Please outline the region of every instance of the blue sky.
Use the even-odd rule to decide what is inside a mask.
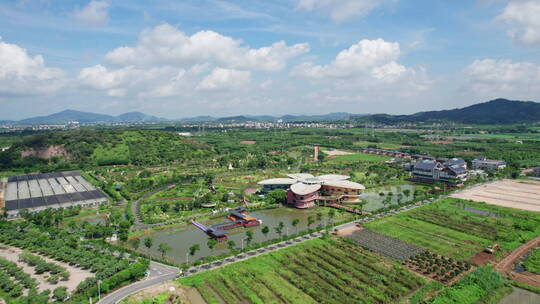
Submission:
[[[456,0],[452,1],[356,0],[308,0],[238,1],[218,0],[150,1],[4,0],[0,4],[0,119],[16,119],[70,109],[111,114],[138,111],[169,118],[203,115],[222,116],[244,114],[312,114],[345,111],[355,113],[411,113],[426,110],[460,107],[499,97],[540,101],[540,0]]]

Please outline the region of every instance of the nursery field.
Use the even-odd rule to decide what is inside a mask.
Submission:
[[[396,302],[424,285],[423,279],[388,259],[365,250],[360,247],[342,240],[332,239],[317,239],[285,249],[225,267],[221,269],[207,272],[179,280],[184,285],[196,287],[207,303],[376,303],[385,303]]]
[[[385,161],[390,160],[390,157],[378,155],[369,154],[365,153],[354,153],[356,154],[342,155],[336,156],[331,158],[330,162],[381,162]]]
[[[487,246],[498,242],[504,251],[511,251],[540,233],[540,214],[457,199],[447,198],[420,208],[382,219],[366,224],[369,229],[380,232],[443,255],[463,260],[470,257]]]

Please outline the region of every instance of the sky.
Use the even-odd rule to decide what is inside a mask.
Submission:
[[[115,115],[136,111],[171,119],[205,115],[220,116],[243,115],[322,114],[334,112],[407,114],[429,110],[457,108],[497,98],[540,101],[540,0],[250,0],[181,0],[1,0],[0,5],[0,119],[13,120],[70,109]]]

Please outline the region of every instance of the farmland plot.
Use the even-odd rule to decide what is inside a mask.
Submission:
[[[341,240],[331,239],[327,240],[317,239],[272,253],[180,280],[182,284],[196,287],[207,303],[351,303],[385,303],[394,302],[423,285],[423,279],[390,260],[365,250],[358,246]]]
[[[395,238],[366,229],[362,230],[353,232],[348,238],[360,245],[378,253],[400,260],[406,260],[413,256],[418,255],[426,250]]]
[[[535,213],[452,198],[448,198],[413,210],[374,221],[364,225],[370,229],[391,236],[442,255],[465,260],[486,247],[495,243],[501,244],[503,250],[510,251],[540,234],[540,215]]]

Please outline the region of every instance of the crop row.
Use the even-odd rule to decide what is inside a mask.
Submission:
[[[342,303],[346,302],[363,303],[387,303],[397,299],[422,285],[422,279],[398,265],[388,266],[392,262],[381,263],[381,258],[352,244],[337,240],[318,240],[300,246],[286,249],[244,262],[246,265],[234,265],[237,267],[226,267],[219,272],[210,272],[205,274],[194,284],[208,303]]]
[[[30,275],[23,271],[23,269],[13,262],[9,261],[4,258],[0,257],[0,269],[4,271],[5,273],[19,281],[25,288],[36,288],[37,284],[36,280],[30,276]]]
[[[368,229],[363,229],[363,230],[355,232],[351,235],[348,238],[360,245],[378,253],[380,253],[395,259],[405,260],[424,251],[423,249],[400,240],[373,231]]]
[[[436,254],[428,252],[423,253],[410,258],[404,264],[412,270],[423,274],[431,278],[444,282],[448,282],[459,276],[470,269],[471,265],[465,262],[459,261]]]
[[[69,279],[70,275],[69,271],[66,268],[54,263],[45,261],[44,259],[36,255],[30,253],[26,251],[24,251],[19,255],[19,259],[26,263],[30,266],[33,267],[36,274],[42,274],[48,272],[52,275],[48,279],[49,282],[54,283],[58,282],[60,278],[65,281]]]
[[[0,270],[0,289],[1,289],[5,292],[11,297],[17,297],[21,295],[24,289],[24,287],[20,284],[13,281],[8,273],[3,270]]]

